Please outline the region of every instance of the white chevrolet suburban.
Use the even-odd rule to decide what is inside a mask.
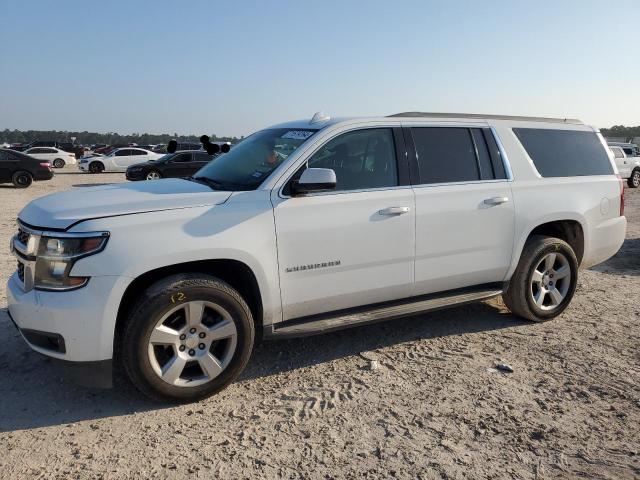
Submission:
[[[61,361],[97,383],[109,383],[113,366],[121,367],[142,392],[156,399],[191,401],[211,395],[232,382],[246,366],[256,339],[303,336],[501,296],[514,314],[532,321],[550,320],[563,312],[575,293],[578,271],[608,259],[617,252],[625,238],[624,190],[611,153],[599,132],[577,120],[410,112],[380,118],[333,119],[318,113],[311,120],[285,123],[255,133],[189,178],[100,186],[50,195],[31,202],[19,213],[18,230],[11,244],[19,266],[7,283],[9,314],[30,348]]]

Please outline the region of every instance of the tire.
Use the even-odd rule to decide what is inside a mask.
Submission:
[[[13,185],[17,188],[26,188],[30,186],[33,182],[33,177],[29,172],[25,171],[16,171],[12,177],[12,181]]]
[[[640,187],[640,169],[638,168],[637,168],[632,171],[631,175],[628,179],[627,183],[629,188],[636,188]]]
[[[255,335],[255,326],[249,307],[237,291],[224,282],[214,277],[202,274],[180,274],[171,276],[156,283],[143,292],[128,315],[121,339],[120,348],[124,368],[132,382],[142,393],[155,400],[177,402],[192,402],[211,396],[229,385],[244,369],[252,352]],[[196,312],[191,317],[194,321],[189,323],[187,312]]]
[[[62,168],[65,166],[65,162],[63,159],[57,158],[59,159],[55,159],[52,164],[54,168]]]
[[[89,164],[89,172],[94,174],[98,174],[103,172],[104,170],[104,164],[98,161],[94,161]]]
[[[160,179],[162,178],[162,174],[159,171],[155,170],[151,170],[146,173],[145,178],[147,180],[155,180]]]
[[[537,322],[546,321],[556,317],[564,311],[572,300],[577,285],[578,269],[578,264],[576,256],[571,246],[561,239],[545,236],[532,236],[525,244],[517,267],[503,296],[503,300],[512,313],[528,320]],[[550,262],[553,257],[553,264],[549,268]]]

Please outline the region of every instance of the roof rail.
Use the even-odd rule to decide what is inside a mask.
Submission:
[[[389,115],[389,117],[422,117],[445,118],[466,118],[483,119],[506,120],[532,121],[558,123],[583,124],[583,122],[577,119],[563,118],[565,119],[555,118],[520,116],[498,115],[486,114],[445,113],[412,112],[396,113],[398,114]]]

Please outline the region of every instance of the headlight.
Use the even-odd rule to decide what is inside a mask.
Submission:
[[[129,170],[127,171],[132,172],[137,172],[142,171],[142,167],[131,167],[127,169]]]
[[[88,277],[70,277],[70,272],[75,262],[81,258],[98,253],[104,249],[108,239],[108,232],[99,232],[101,233],[82,234],[60,237],[44,236],[40,238],[35,267],[34,284],[36,289],[66,290],[80,287],[87,283]]]

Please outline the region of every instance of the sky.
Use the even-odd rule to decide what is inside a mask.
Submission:
[[[384,115],[405,111],[456,112],[548,116],[579,118],[598,127],[640,125],[640,0],[463,0],[221,1],[72,1],[0,0],[0,128],[135,133],[245,135],[274,123],[311,117],[317,110],[336,117]]]

